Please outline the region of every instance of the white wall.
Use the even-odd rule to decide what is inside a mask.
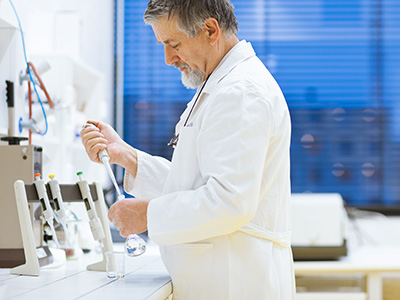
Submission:
[[[31,0],[20,0],[19,2],[24,2],[28,5],[35,7],[27,11],[25,9],[25,16],[29,27],[25,29],[27,32],[27,41],[28,49],[33,55],[42,54],[65,54],[77,59],[100,73],[104,78],[104,98],[107,102],[108,112],[112,110],[113,90],[113,57],[114,39],[113,35],[114,27],[114,1],[110,0],[97,1],[93,0],[86,0],[82,1],[72,0],[36,0],[33,5]],[[46,29],[46,20],[40,20],[39,16],[47,16],[47,21],[51,21],[54,28]],[[111,114],[109,113],[106,120],[111,121]],[[39,41],[44,41],[43,46]]]

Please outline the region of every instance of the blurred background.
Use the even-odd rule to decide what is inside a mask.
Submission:
[[[392,0],[369,0],[337,1],[327,0],[299,1],[233,0],[239,22],[239,38],[252,42],[257,53],[279,83],[286,97],[292,118],[291,175],[293,192],[340,193],[349,206],[379,210],[386,213],[400,212],[400,171],[399,164],[400,136],[398,132],[400,103],[400,2]],[[144,25],[143,14],[147,4],[147,0],[106,1],[16,0],[14,4],[19,14],[26,42],[26,51],[29,61],[40,65],[44,60],[51,68],[41,76],[55,104],[55,109],[48,109],[48,134],[42,135],[34,134],[31,141],[44,147],[44,171],[59,173],[63,181],[71,180],[77,165],[85,168],[90,176],[100,177],[104,185],[111,186],[103,169],[87,160],[80,145],[79,129],[88,118],[98,119],[112,124],[129,144],[153,154],[170,158],[173,150],[165,145],[172,135],[175,124],[194,92],[183,87],[177,70],[165,65],[163,47],[156,43],[151,27]],[[0,134],[6,137],[9,120],[6,99],[6,80],[15,82],[16,105],[13,117],[16,135],[28,136],[27,129],[20,130],[20,119],[28,119],[27,83],[19,84],[19,73],[26,68],[18,23],[8,1],[0,0],[0,88]],[[38,116],[37,127],[43,131],[45,126],[40,107],[33,92],[33,114]],[[123,170],[117,169],[118,179],[122,180]]]
[[[239,38],[251,42],[257,54],[277,80],[286,98],[292,119],[291,162],[291,176],[293,199],[293,250],[307,246],[308,258],[346,256],[349,249],[351,263],[357,257],[363,266],[379,257],[379,266],[392,265],[392,257],[397,258],[400,244],[400,80],[400,2],[395,0],[232,0],[239,22]],[[33,180],[33,170],[21,170],[11,158],[14,153],[8,145],[12,142],[35,146],[34,151],[17,155],[19,160],[32,156],[34,170],[40,169],[43,179],[54,173],[61,184],[77,182],[76,172],[83,171],[86,180],[99,182],[103,187],[108,205],[115,201],[113,186],[104,167],[89,160],[83,148],[79,134],[83,124],[90,118],[111,124],[128,143],[151,154],[171,158],[172,149],[166,145],[174,133],[174,126],[195,92],[182,86],[179,71],[165,64],[163,46],[157,43],[151,28],[142,21],[148,0],[13,0],[14,10],[9,0],[0,0],[0,137],[5,140],[0,141],[0,205],[15,204],[12,182],[17,179]],[[334,283],[321,283],[323,276],[311,278],[311,284],[302,276],[300,264],[296,264],[297,291],[321,290],[360,291],[373,281],[364,276],[332,278]],[[399,299],[399,267],[390,270],[398,273],[383,280],[384,299]],[[8,224],[8,210],[2,208],[0,212],[1,246],[7,242],[4,236]],[[113,166],[118,182],[122,184],[124,169]],[[27,72],[27,62],[34,64],[33,79]],[[333,294],[323,298],[315,295],[309,299],[339,299]],[[118,231],[112,228],[114,241],[121,241]],[[91,238],[88,225],[82,239]],[[345,298],[341,294],[340,299],[368,299],[360,297]],[[330,251],[321,253],[321,245]]]
[[[340,193],[349,206],[368,208],[386,212],[400,212],[400,174],[399,161],[400,139],[399,129],[400,85],[400,2],[392,0],[369,0],[337,1],[327,0],[299,1],[233,0],[239,22],[239,38],[252,42],[257,54],[278,81],[286,97],[292,120],[291,175],[293,192]],[[125,139],[130,143],[153,154],[170,157],[172,151],[164,145],[172,135],[177,118],[194,92],[187,90],[181,85],[179,72],[165,65],[162,46],[156,44],[151,28],[143,25],[142,16],[147,4],[145,0],[120,3],[117,12],[117,60],[123,68],[123,80],[118,88],[121,108],[116,116],[121,123]]]

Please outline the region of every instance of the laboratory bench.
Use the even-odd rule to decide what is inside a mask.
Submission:
[[[86,254],[81,255],[77,260],[68,260],[63,263],[57,263],[57,258],[55,258],[56,263],[40,268],[40,276],[28,276],[10,275],[10,269],[0,269],[0,299],[56,299],[60,300],[67,299],[122,299],[126,298],[134,300],[166,300],[171,293],[172,287],[170,282],[170,278],[161,260],[157,247],[148,247],[146,253],[137,257],[130,257],[126,256],[125,263],[125,269],[126,277],[118,279],[108,279],[105,272],[91,271],[86,270],[87,265],[101,260],[102,254],[94,250]],[[113,247],[117,250],[123,250],[120,244]]]
[[[386,276],[395,276],[397,288],[400,281],[400,246],[363,246],[350,249],[348,255],[337,260],[327,261],[296,261],[294,265],[295,269],[297,289],[297,300],[331,300],[335,299],[348,300],[374,300],[391,299],[396,300],[400,299],[400,288],[396,289],[397,296],[384,296],[383,289],[383,283]]]
[[[105,272],[87,271],[85,266],[100,260],[102,255],[93,250],[88,254],[83,254],[78,260],[69,260],[65,263],[57,265],[57,263],[41,268],[39,277],[10,275],[10,269],[0,269],[0,299],[107,299],[127,297],[134,300],[166,300],[172,292],[172,286],[169,275],[162,262],[157,247],[150,242],[146,253],[137,257],[126,257],[126,278],[111,280],[107,278]],[[332,261],[296,261],[294,265],[297,284],[297,300],[365,300],[400,299],[400,294],[389,297],[383,295],[383,279],[389,274],[396,274],[396,287],[400,281],[400,246],[363,246],[350,249],[348,256]],[[117,250],[123,250],[122,244],[118,244],[113,247]]]

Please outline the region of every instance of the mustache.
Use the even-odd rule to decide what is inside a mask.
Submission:
[[[191,68],[186,64],[182,63],[174,63],[173,66],[177,69],[185,68],[189,70],[190,72]]]

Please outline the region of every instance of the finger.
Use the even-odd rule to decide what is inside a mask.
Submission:
[[[98,163],[101,163],[101,161],[98,154],[100,150],[105,149],[106,149],[106,145],[104,144],[97,144],[90,148],[85,148],[88,155],[91,160]]]
[[[87,149],[92,149],[97,146],[98,146],[103,149],[107,147],[108,143],[109,142],[105,139],[101,137],[97,137],[86,141],[86,143],[84,144]]]
[[[93,147],[93,145],[97,143],[101,143],[108,144],[108,142],[104,135],[104,134],[95,131],[91,131],[87,133],[81,133],[82,138],[82,142],[86,149]]]
[[[85,142],[89,140],[94,138],[98,138],[100,137],[105,138],[105,135],[101,132],[100,132],[98,128],[90,128],[88,129],[84,129],[84,130],[80,132],[80,134],[82,138],[82,142]]]
[[[110,221],[110,222],[114,223],[113,219],[114,215],[114,211],[113,206],[111,206],[108,212],[108,218]]]
[[[82,139],[83,142],[93,136],[93,135],[89,133],[94,132],[97,130],[90,128],[85,128],[80,131],[80,135]],[[98,130],[97,131],[98,133]]]
[[[121,236],[125,238],[129,235],[127,231],[123,228],[121,228],[120,230],[119,228],[120,236]]]
[[[81,136],[89,132],[94,131],[100,131],[100,129],[92,124],[88,125],[88,123],[87,123],[83,125],[80,131],[80,134]]]
[[[96,126],[96,128],[100,126],[101,122],[96,120],[87,120],[87,123],[91,123]]]
[[[118,208],[118,202],[114,203],[109,209],[108,213],[108,217],[111,222],[116,224],[117,226],[116,222],[117,218],[116,216]]]
[[[86,151],[91,159],[95,159],[97,161],[96,157],[98,152],[103,149],[107,148],[108,142],[108,140],[104,138],[103,134],[99,133],[90,133],[83,136],[82,141]]]

